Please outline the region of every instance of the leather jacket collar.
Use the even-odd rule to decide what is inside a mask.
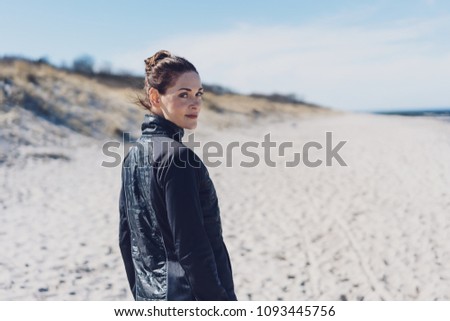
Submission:
[[[180,142],[184,134],[184,129],[178,126],[172,122],[158,115],[154,114],[146,114],[144,121],[141,126],[142,134],[160,135],[167,136],[179,142]]]

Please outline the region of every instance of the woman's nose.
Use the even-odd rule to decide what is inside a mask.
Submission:
[[[191,100],[191,104],[189,104],[193,107],[200,107],[202,102],[202,101],[201,97],[196,97]]]

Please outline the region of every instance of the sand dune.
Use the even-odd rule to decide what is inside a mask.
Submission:
[[[244,127],[234,127],[218,130],[203,122],[196,133],[199,142],[218,141],[224,146],[231,142],[262,141],[268,132],[277,143],[292,141],[295,147],[283,157],[273,157],[277,167],[270,167],[263,163],[253,168],[239,167],[239,160],[250,160],[236,151],[233,155],[234,166],[211,167],[210,172],[217,188],[222,214],[224,234],[232,261],[238,298],[245,300],[450,300],[450,241],[450,123],[431,119],[348,114],[327,117],[279,119],[266,118]],[[83,140],[82,146],[19,150],[21,163],[0,164],[0,240],[2,247],[0,258],[0,300],[128,300],[132,298],[128,288],[118,246],[118,198],[121,168],[105,168],[100,165],[106,158],[101,152],[101,143],[91,140],[90,145]],[[303,164],[286,168],[286,162],[310,140],[325,144],[326,132],[332,132],[334,145],[341,141],[347,141],[340,153],[348,166],[330,166],[308,167]],[[311,159],[324,159],[324,149],[310,154]],[[254,149],[263,160],[263,149]],[[52,152],[62,157],[51,157]]]

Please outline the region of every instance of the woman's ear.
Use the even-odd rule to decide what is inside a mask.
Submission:
[[[149,98],[150,101],[152,106],[158,108],[160,107],[160,95],[157,89],[151,87],[148,92]]]

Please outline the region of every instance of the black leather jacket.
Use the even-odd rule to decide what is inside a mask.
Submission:
[[[130,150],[124,160],[122,168],[122,186],[120,194],[120,218],[119,243],[130,287],[135,300],[236,300],[233,283],[231,265],[227,250],[223,241],[219,207],[215,189],[204,164],[193,151],[180,142],[185,131],[173,123],[157,115],[146,115],[142,128],[142,135]]]

